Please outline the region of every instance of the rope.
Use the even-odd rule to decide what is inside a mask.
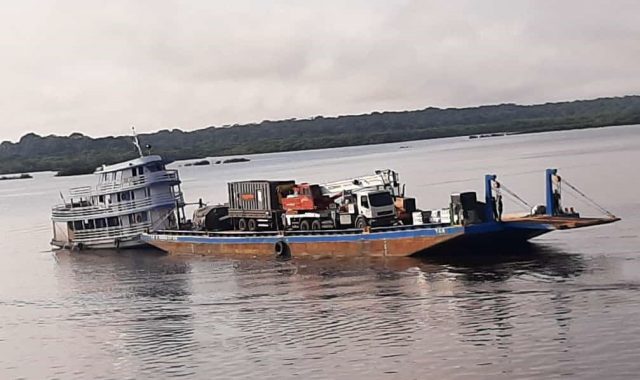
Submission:
[[[577,194],[581,195],[584,199],[588,201],[594,206],[602,212],[611,217],[615,217],[615,215],[609,211],[599,204],[594,200],[589,197],[584,193],[568,182],[564,179],[563,178],[562,182],[567,185],[570,189],[574,190]]]
[[[516,193],[512,191],[507,188],[501,183],[500,188],[513,197],[521,203],[526,207],[528,211],[534,208],[532,206],[527,202],[516,194]]]

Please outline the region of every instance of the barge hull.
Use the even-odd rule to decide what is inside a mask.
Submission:
[[[172,254],[225,255],[264,256],[274,256],[276,249],[276,243],[281,242],[286,243],[292,256],[325,256],[346,257],[369,256],[394,256],[398,257],[409,256],[455,238],[457,235],[447,235],[432,237],[424,237],[405,239],[356,240],[352,241],[318,242],[310,242],[300,241],[294,237],[284,237],[271,239],[267,242],[214,242],[206,240],[179,238],[176,240],[159,238],[156,234],[152,240],[145,240],[150,244],[162,250]]]
[[[342,257],[375,256],[404,257],[428,251],[435,247],[471,237],[480,237],[489,234],[504,232],[504,223],[486,223],[481,225],[440,227],[424,226],[412,226],[375,230],[369,233],[361,231],[348,234],[335,232],[331,233],[283,234],[262,234],[214,233],[191,233],[183,231],[163,231],[152,234],[143,234],[142,239],[151,245],[172,254],[271,256],[276,254],[278,244],[284,244],[290,256],[338,256]],[[533,232],[518,233],[524,242]],[[544,232],[548,231],[545,226]]]
[[[291,234],[275,233],[216,233],[181,231],[162,231],[142,235],[142,240],[147,243],[171,254],[263,256],[276,255],[278,245],[284,245],[291,256],[335,256],[345,257],[368,256],[380,256],[401,257],[433,252],[454,252],[459,248],[463,247],[467,249],[516,247],[533,238],[552,231],[586,227],[615,222],[618,218],[523,217],[501,222],[494,222],[463,226],[409,226],[375,229],[370,232],[360,231],[331,231]]]

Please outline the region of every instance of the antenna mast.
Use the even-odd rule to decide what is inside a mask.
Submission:
[[[133,126],[132,125],[133,139],[133,143],[137,149],[138,153],[139,153],[140,157],[143,157],[143,153],[141,149],[137,135],[135,131],[135,127]]]

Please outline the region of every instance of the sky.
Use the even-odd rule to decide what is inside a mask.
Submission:
[[[640,2],[621,0],[450,1],[410,0],[288,0],[222,1],[212,0],[166,1],[21,0],[1,2],[0,16],[0,140],[16,141],[26,133],[66,135],[76,131],[93,137],[128,134],[134,125],[139,133],[178,128],[184,130],[282,119],[369,113],[374,111],[422,109],[428,107],[460,107],[504,103],[530,104],[579,99],[640,94]]]

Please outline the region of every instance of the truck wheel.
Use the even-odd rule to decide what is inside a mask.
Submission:
[[[310,229],[310,225],[309,221],[305,219],[301,221],[299,227],[300,225],[300,230],[306,231]]]
[[[241,218],[238,222],[238,229],[241,231],[246,231],[247,229],[247,221],[243,218]]]
[[[320,220],[318,219],[316,219],[312,221],[311,226],[311,230],[320,230],[322,229],[322,225]]]
[[[255,219],[249,219],[247,223],[247,227],[249,231],[256,231],[257,229],[257,223]]]
[[[359,229],[362,229],[366,228],[368,224],[366,218],[362,216],[358,216],[355,222],[355,227]]]

